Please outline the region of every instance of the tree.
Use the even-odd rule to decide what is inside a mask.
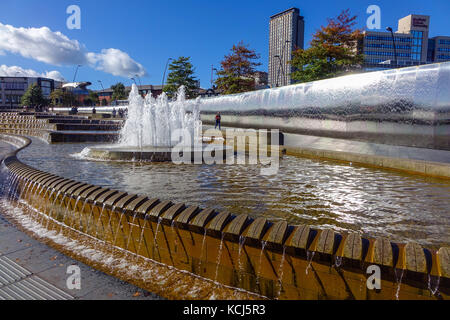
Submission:
[[[231,54],[227,55],[221,63],[221,70],[217,72],[218,78],[216,81],[217,88],[225,94],[231,94],[251,91],[255,90],[255,80],[252,75],[257,71],[254,69],[262,63],[256,62],[261,56],[251,49],[241,41],[231,49]]]
[[[356,21],[357,16],[350,16],[349,9],[343,11],[336,19],[328,19],[328,26],[322,26],[313,36],[310,48],[306,50],[298,49],[293,52],[293,58],[290,62],[295,69],[291,76],[293,80],[300,82],[306,82],[319,80],[338,76],[350,71],[358,69],[362,64],[364,59],[363,55],[358,53],[357,49],[359,43],[363,36],[361,30],[352,28],[356,25]]]
[[[119,82],[120,83],[114,84],[116,85],[111,86],[111,88],[113,91],[112,97],[112,101],[123,100],[127,99],[126,89],[125,88],[124,84]]]
[[[64,106],[68,107],[76,104],[76,100],[74,94],[70,91],[64,91],[60,89],[55,89],[50,95],[50,97],[52,105],[57,106]]]
[[[21,99],[21,106],[31,106],[31,107],[46,103],[46,100],[43,95],[41,88],[36,84],[32,84],[27,90]]]
[[[184,57],[182,56],[175,60],[169,65],[169,70],[170,72],[168,76],[167,83],[164,87],[164,91],[168,96],[169,98],[173,98],[179,87],[184,86],[186,90],[186,97],[190,99],[197,97],[198,81],[194,76],[195,70],[191,62],[190,61],[190,57]]]
[[[99,102],[99,97],[98,93],[95,92],[90,90],[89,92],[89,96],[88,98],[91,102],[91,103],[93,106],[98,104]]]

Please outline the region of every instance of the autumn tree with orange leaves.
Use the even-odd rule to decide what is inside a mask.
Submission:
[[[231,54],[227,55],[221,63],[221,70],[217,71],[218,78],[216,84],[219,90],[224,94],[232,94],[246,92],[255,90],[255,80],[253,76],[256,70],[255,68],[262,64],[256,61],[261,57],[255,51],[250,49],[241,41],[231,49]]]
[[[358,29],[353,29],[356,24],[356,20],[357,16],[351,16],[348,9],[343,11],[336,19],[328,19],[328,26],[323,26],[314,34],[311,43],[311,47],[305,50],[299,49],[293,52],[293,58],[290,64],[296,69],[292,74],[292,80],[299,82],[306,82],[335,77],[360,68],[364,60],[364,56],[358,53],[357,48],[358,44],[363,36],[362,31]]]

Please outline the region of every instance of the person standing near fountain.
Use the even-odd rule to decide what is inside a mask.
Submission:
[[[220,113],[221,112],[217,113],[216,118],[216,123],[215,128],[216,130],[218,126],[220,131],[221,129],[221,117]]]

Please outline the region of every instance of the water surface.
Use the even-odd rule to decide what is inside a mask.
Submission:
[[[338,231],[353,230],[372,236],[385,236],[396,242],[415,241],[427,247],[436,248],[450,245],[450,181],[347,165],[331,161],[322,161],[286,156],[281,160],[279,173],[274,176],[261,176],[259,166],[241,165],[175,165],[171,163],[151,164],[89,161],[72,156],[83,150],[88,144],[64,144],[50,145],[33,137],[33,144],[19,154],[19,159],[36,168],[74,180],[156,198],[228,211],[235,214],[246,213],[254,217],[265,216],[273,220],[284,219],[293,224],[311,224],[322,228],[330,227]]]

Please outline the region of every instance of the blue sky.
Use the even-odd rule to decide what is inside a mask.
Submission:
[[[93,54],[95,61],[79,69],[77,81],[93,81],[93,89],[100,88],[96,80],[101,80],[106,88],[120,80],[129,86],[133,81],[126,77],[113,75],[111,70],[117,67],[115,56],[118,51],[110,52],[104,60],[104,55],[99,55],[103,49],[117,48],[122,57],[134,68],[145,69],[147,76],[140,78],[143,84],[161,84],[166,61],[169,57],[190,56],[196,69],[196,75],[201,81],[202,87],[210,87],[211,64],[218,68],[223,57],[228,54],[232,45],[242,40],[261,55],[262,65],[259,69],[266,71],[268,62],[268,48],[269,16],[292,7],[298,7],[306,22],[306,44],[310,41],[312,35],[321,25],[325,25],[327,17],[335,17],[344,9],[349,8],[353,14],[358,15],[359,27],[364,28],[368,17],[366,10],[368,6],[374,4],[380,6],[382,13],[382,30],[391,25],[396,29],[398,19],[412,13],[431,15],[430,36],[450,35],[450,24],[447,16],[450,11],[450,0],[410,0],[386,1],[366,0],[266,1],[234,0],[228,1],[204,0],[164,1],[142,1],[134,0],[122,1],[100,0],[91,1],[79,0],[16,0],[1,2],[0,23],[18,28],[36,28],[47,27],[53,32],[61,32],[71,42],[78,41],[81,50]],[[0,65],[15,66],[43,73],[54,70],[58,71],[68,80],[72,80],[77,63],[66,57],[59,62],[58,57],[45,58],[45,51],[31,48],[25,56],[21,53],[27,45],[26,41],[18,51],[2,49],[0,42]],[[69,30],[66,26],[67,17],[66,8],[73,3],[81,7],[81,30]],[[101,65],[108,60],[112,65]]]

